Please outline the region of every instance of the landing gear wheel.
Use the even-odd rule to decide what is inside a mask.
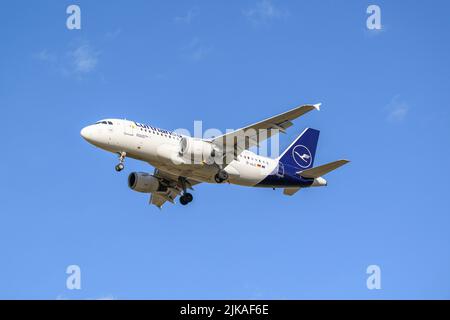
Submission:
[[[184,195],[179,198],[180,204],[184,205],[183,206],[188,204],[188,202],[185,196]]]
[[[185,199],[189,202],[188,203],[192,202],[193,198],[192,194],[190,193],[185,193],[184,195]]]
[[[115,170],[118,172],[122,171],[124,168],[124,162],[126,155],[126,153],[125,152],[121,152],[120,154],[119,152],[119,165],[118,163],[115,167]]]
[[[192,201],[193,199],[193,198],[192,194],[188,193],[186,193],[182,195],[179,200],[182,205],[186,205]]]
[[[224,170],[220,170],[214,177],[214,178],[217,183],[221,183],[227,180],[228,180],[229,176],[227,172]]]

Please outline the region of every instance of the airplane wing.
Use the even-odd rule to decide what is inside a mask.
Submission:
[[[149,203],[156,206],[161,209],[163,205],[166,201],[171,201],[167,199],[167,197],[152,193],[150,197],[150,201]],[[171,202],[173,203],[174,201],[172,198]],[[175,196],[176,198],[176,195]]]
[[[173,203],[178,195],[182,193],[183,187],[182,182],[179,176],[163,171],[159,170],[155,168],[153,175],[160,180],[160,183],[167,187],[167,191],[153,193],[151,194],[149,203],[161,208],[165,202],[169,201],[169,202]],[[199,184],[200,182],[191,179],[187,179],[185,183],[186,183],[186,188],[191,189],[193,185]]]
[[[224,161],[224,163],[229,163],[239,155],[242,151],[258,145],[263,141],[280,132],[285,133],[285,130],[293,125],[291,121],[313,110],[320,110],[321,103],[314,105],[302,105],[288,111],[264,120],[223,135],[211,139],[217,150],[221,151],[223,157],[229,159]]]

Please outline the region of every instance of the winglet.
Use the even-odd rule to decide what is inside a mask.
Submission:
[[[318,103],[318,104],[313,105],[316,110],[319,111],[320,111],[320,110],[322,103]]]

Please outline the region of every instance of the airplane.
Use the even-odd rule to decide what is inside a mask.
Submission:
[[[241,186],[285,189],[283,194],[291,196],[303,188],[327,186],[327,182],[322,176],[348,163],[348,160],[338,160],[321,166],[313,167],[320,130],[306,128],[278,158],[264,157],[248,150],[253,147],[259,147],[260,143],[276,134],[283,133],[293,125],[293,120],[313,110],[320,110],[321,103],[314,105],[302,105],[280,114],[231,132],[208,139],[195,138],[133,121],[120,119],[104,119],[83,128],[80,133],[87,142],[101,149],[117,154],[120,162],[114,168],[119,172],[123,170],[126,157],[144,161],[154,167],[153,174],[142,172],[131,172],[128,177],[128,185],[132,190],[150,195],[149,203],[160,208],[167,202],[173,203],[178,195],[181,205],[186,205],[193,200],[193,196],[189,191],[196,185],[203,182],[219,184],[226,182]]]

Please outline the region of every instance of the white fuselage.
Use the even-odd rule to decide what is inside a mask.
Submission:
[[[106,119],[84,128],[81,132],[82,137],[92,144],[102,149],[115,153],[125,152],[126,156],[143,161],[162,171],[192,179],[201,182],[215,183],[214,176],[217,172],[218,168],[216,164],[199,163],[195,164],[180,161],[179,155],[181,135],[172,132],[149,126],[141,127],[132,121],[115,119]],[[252,152],[245,150],[227,165],[224,169],[229,175],[229,183],[246,186],[255,186],[269,175],[276,173],[278,169],[278,160],[257,155]]]

